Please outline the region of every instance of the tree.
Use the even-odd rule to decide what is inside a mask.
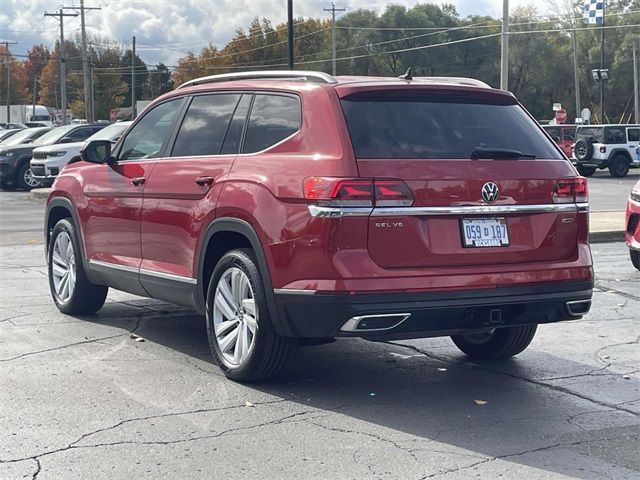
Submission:
[[[145,62],[136,54],[134,62],[136,89],[136,99],[139,100],[143,99],[143,94],[146,89],[145,88],[149,80],[149,71]],[[132,51],[128,49],[121,57],[119,62],[120,70],[123,74],[122,76],[123,80],[127,86],[127,92],[124,93],[123,105],[130,106],[132,102],[131,87],[131,69]]]
[[[151,70],[149,73],[149,80],[146,89],[145,98],[151,99],[168,92],[174,88],[174,83],[171,77],[171,73],[164,63],[159,63],[156,67],[155,71]]]
[[[6,105],[7,71],[9,67],[10,77],[10,100],[11,104],[25,104],[30,103],[27,87],[27,76],[25,72],[23,63],[17,61],[10,51],[5,45],[0,45],[0,58],[1,62],[0,75],[0,96],[3,100],[2,104]]]
[[[25,73],[28,79],[27,88],[29,96],[34,96],[34,82],[39,82],[44,68],[48,62],[50,57],[50,53],[47,47],[41,44],[35,45],[27,52],[27,58],[23,61]],[[39,90],[36,83],[36,93]]]

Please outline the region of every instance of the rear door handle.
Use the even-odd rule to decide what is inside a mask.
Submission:
[[[131,179],[131,183],[136,186],[138,186],[145,183],[146,182],[146,178],[144,177],[135,177]]]
[[[202,177],[197,177],[194,182],[201,186],[206,186],[204,185],[210,186],[212,185],[214,181],[214,177],[208,176],[200,176]]]

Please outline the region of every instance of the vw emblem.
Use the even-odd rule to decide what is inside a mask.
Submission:
[[[483,186],[481,192],[482,197],[485,202],[489,203],[493,203],[498,199],[499,195],[499,189],[497,185],[493,182],[486,182]]]

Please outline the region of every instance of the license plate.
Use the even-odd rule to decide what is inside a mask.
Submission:
[[[506,218],[483,218],[481,219],[462,219],[462,233],[463,245],[466,247],[492,247],[509,246],[508,228]]]

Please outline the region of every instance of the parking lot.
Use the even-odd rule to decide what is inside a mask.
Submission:
[[[592,312],[582,320],[542,326],[529,349],[509,362],[472,363],[446,338],[375,343],[342,339],[330,345],[299,348],[297,360],[284,378],[267,384],[243,385],[226,380],[211,361],[203,318],[179,307],[112,291],[104,308],[95,317],[73,318],[60,314],[50,300],[41,237],[43,201],[31,201],[26,193],[0,191],[0,479],[175,478],[444,478],[640,478],[640,288],[640,273],[632,267],[624,243],[595,243],[596,287]],[[638,174],[634,171],[626,179],[613,179],[604,171],[590,179],[591,206],[596,211],[621,211]]]

